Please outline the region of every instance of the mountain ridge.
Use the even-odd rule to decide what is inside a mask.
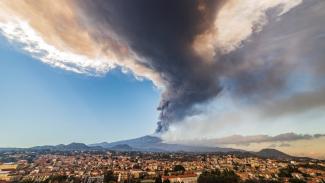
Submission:
[[[63,144],[53,145],[35,146],[30,148],[0,148],[0,152],[3,151],[10,151],[33,150],[39,150],[62,151],[88,151],[97,150],[101,151],[105,150],[120,151],[129,151],[152,152],[182,152],[205,153],[215,153],[228,154],[226,153],[242,156],[257,156],[257,157],[274,159],[283,160],[289,160],[300,159],[309,160],[313,158],[305,157],[298,157],[292,156],[278,150],[269,148],[263,149],[257,152],[247,151],[238,149],[215,147],[197,146],[193,145],[171,144],[166,143],[160,138],[156,136],[148,135],[132,139],[116,141],[110,143],[106,142],[91,144],[78,143],[74,142],[66,145]]]
[[[37,150],[57,150],[61,151],[78,150],[94,150],[100,148],[95,146],[91,147],[83,143],[72,142],[72,143],[66,145],[62,144],[55,145],[51,145],[35,146],[28,149]]]
[[[243,150],[228,148],[212,147],[202,146],[186,145],[178,144],[174,144],[164,143],[162,139],[156,136],[147,135],[145,136],[144,136],[132,139],[118,141],[109,143],[107,142],[97,143],[93,144],[89,144],[89,146],[93,147],[94,146],[98,146],[109,149],[117,145],[125,144],[133,148],[138,151],[151,151],[172,152],[182,151],[187,152],[222,152],[237,151],[241,151]]]

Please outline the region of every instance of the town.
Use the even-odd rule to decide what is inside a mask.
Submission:
[[[92,183],[115,182],[167,183],[180,182],[186,183],[235,182],[318,182],[322,183],[325,182],[325,162],[318,160],[281,160],[269,159],[253,156],[246,156],[245,154],[219,153],[193,153],[177,152],[173,153],[151,152],[130,152],[108,151],[9,151],[0,153],[0,182],[66,182],[77,183],[75,182]]]

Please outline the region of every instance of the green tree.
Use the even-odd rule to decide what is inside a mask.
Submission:
[[[55,183],[59,183],[64,182],[66,181],[68,177],[64,175],[53,175],[51,176],[46,180],[42,182],[48,183],[47,182]]]
[[[249,179],[242,182],[245,183],[280,183],[280,181],[272,180],[258,179]]]
[[[117,181],[117,177],[115,176],[113,171],[110,170],[110,171],[105,172],[104,175],[104,181],[103,179],[104,183],[116,182]]]
[[[173,171],[178,172],[185,172],[185,168],[181,165],[176,165],[173,167]]]
[[[164,175],[167,176],[168,176],[169,172],[166,168],[164,171]]]
[[[279,177],[287,177],[291,178],[292,177],[292,173],[301,173],[298,169],[297,167],[292,166],[288,166],[288,167],[280,169],[279,172]]]
[[[288,182],[293,183],[306,183],[306,181],[300,179],[292,178],[288,180],[290,181]]]
[[[240,181],[240,179],[238,175],[233,171],[227,169],[221,172],[220,170],[216,169],[217,170],[210,171],[206,171],[201,174],[198,179],[198,183],[239,183]]]
[[[155,183],[162,183],[162,178],[160,174],[159,176],[155,178]]]
[[[162,182],[164,183],[170,183],[170,181],[171,180],[167,179]]]

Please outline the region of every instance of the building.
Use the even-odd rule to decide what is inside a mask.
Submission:
[[[198,174],[186,174],[182,175],[174,175],[166,176],[162,176],[162,181],[167,180],[167,179],[172,183],[176,182],[191,183],[197,183],[198,176],[196,175]]]
[[[16,177],[12,176],[12,172],[16,171],[18,165],[14,163],[3,163],[5,164],[0,164],[0,181],[11,181]]]
[[[0,170],[5,171],[11,171],[16,170],[18,165],[14,163],[3,163],[5,164],[0,164]]]
[[[11,181],[10,171],[0,171],[0,181],[9,181],[7,182]]]

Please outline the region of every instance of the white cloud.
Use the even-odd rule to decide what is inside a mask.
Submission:
[[[39,59],[43,62],[55,67],[78,73],[96,75],[105,73],[112,68],[114,68],[114,64],[108,62],[103,58],[88,58],[87,56],[73,53],[71,52],[60,50],[44,41],[44,39],[30,26],[28,22],[21,20],[17,19],[5,22],[0,22],[0,30],[3,35],[10,40],[15,42],[21,45],[22,49],[30,53],[34,57]]]
[[[240,46],[243,41],[248,39],[253,33],[261,31],[264,25],[268,22],[266,12],[273,8],[279,7],[281,11],[278,11],[277,16],[280,16],[286,13],[294,7],[300,4],[303,0],[289,0],[285,1],[281,0],[270,0],[266,1],[256,0],[231,0],[226,2],[220,9],[217,14],[213,27],[202,34],[197,36],[194,42],[193,46],[197,53],[208,60],[212,60],[218,53],[225,54],[230,52],[234,50]]]
[[[51,66],[78,73],[98,76],[106,73],[118,66],[122,68],[123,72],[127,72],[131,71],[137,79],[145,78],[151,80],[158,88],[164,88],[161,79],[158,73],[140,63],[145,60],[132,51],[125,42],[122,43],[115,35],[111,35],[104,41],[98,40],[92,36],[92,32],[99,27],[93,27],[82,20],[83,15],[77,14],[79,13],[74,2],[64,0],[52,1],[30,2],[18,0],[11,1],[0,1],[0,33],[14,43],[21,46],[22,49],[29,53],[35,58]],[[107,34],[111,30],[105,30]]]

